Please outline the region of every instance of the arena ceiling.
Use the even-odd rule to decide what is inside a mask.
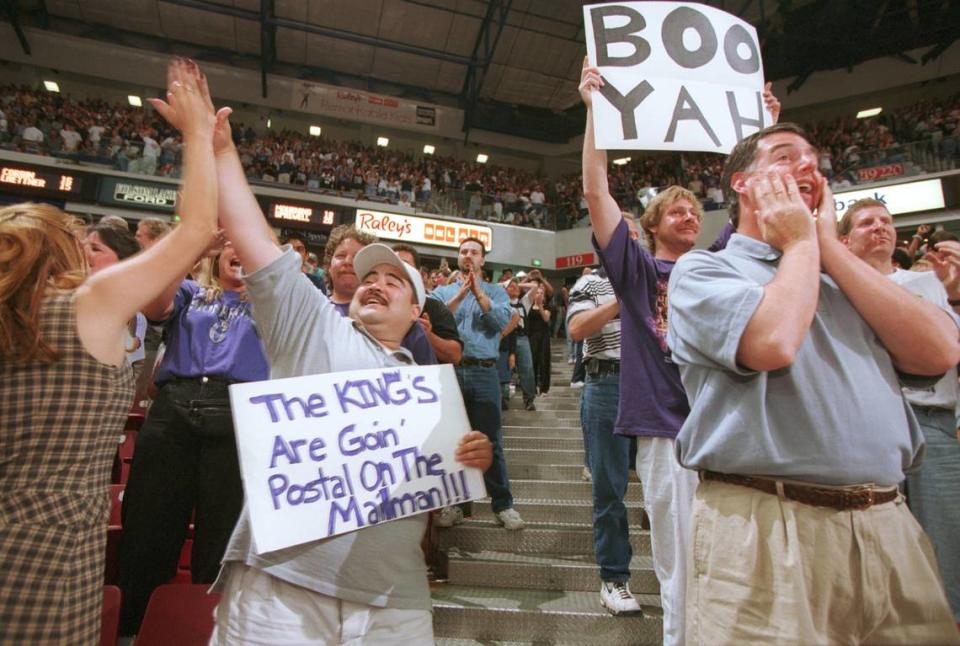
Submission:
[[[586,3],[573,0],[0,0],[0,17],[12,23],[26,50],[30,45],[20,27],[29,26],[140,47],[306,79],[461,107],[466,111],[465,128],[475,127],[549,141],[565,141],[582,130],[582,115],[576,86],[585,49],[581,6]],[[773,80],[796,77],[791,86],[798,87],[816,71],[849,67],[866,60],[886,56],[905,57],[907,51],[929,47],[917,65],[932,61],[960,36],[960,0],[709,0],[708,4],[738,15],[756,26],[761,39],[766,75]]]

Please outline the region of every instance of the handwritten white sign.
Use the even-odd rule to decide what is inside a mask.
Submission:
[[[470,428],[453,367],[447,365],[354,371],[231,385],[230,393],[245,494],[249,509],[256,552],[268,552],[486,496],[482,472],[455,462],[454,451],[461,436]]]
[[[727,13],[702,4],[674,2],[625,2],[584,6],[585,29],[589,62],[600,69],[606,84],[593,97],[593,114],[597,148],[604,149],[680,150],[729,153],[738,140],[772,123],[762,101],[763,76],[762,61],[755,29],[751,25]]]

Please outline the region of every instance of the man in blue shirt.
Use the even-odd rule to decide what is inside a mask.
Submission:
[[[685,467],[701,471],[690,520],[686,623],[687,643],[861,643],[960,644],[930,545],[896,487],[923,456],[923,437],[900,386],[929,386],[960,360],[957,325],[945,311],[897,286],[852,253],[838,238],[833,195],[817,167],[818,153],[800,127],[782,122],[739,141],[725,164],[724,177],[737,229],[722,252],[691,251],[678,260],[669,280],[668,343],[689,397],[690,412],[677,437],[677,457]]]
[[[462,360],[456,371],[471,426],[487,435],[493,445],[494,462],[484,475],[487,492],[492,500],[492,509],[499,523],[509,530],[521,529],[524,525],[522,518],[512,507],[513,503],[502,446],[500,384],[496,366],[501,332],[510,321],[512,313],[507,292],[499,285],[485,282],[483,278],[485,251],[483,243],[476,238],[469,237],[460,242],[458,261],[461,279],[456,282],[436,289],[432,294],[443,301],[454,315],[464,347]]]

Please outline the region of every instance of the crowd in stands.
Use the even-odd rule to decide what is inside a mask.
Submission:
[[[551,180],[523,170],[447,157],[414,154],[390,148],[314,137],[287,130],[259,132],[241,123],[233,133],[249,181],[273,183],[406,206],[415,206],[431,212],[539,228],[562,228],[587,225],[580,175],[575,173]],[[73,157],[81,161],[106,164],[123,171],[176,177],[180,175],[182,144],[178,134],[152,111],[97,99],[73,99],[69,96],[23,86],[0,86],[0,146],[28,152]],[[872,178],[858,176],[857,169],[892,163],[906,163],[905,173],[954,168],[960,159],[960,96],[943,99],[929,99],[867,119],[847,117],[807,126],[821,151],[820,169],[837,190]],[[681,183],[698,196],[707,211],[726,204],[719,182],[725,156],[706,153],[648,153],[610,167],[610,191],[626,209],[641,212],[658,187]]]

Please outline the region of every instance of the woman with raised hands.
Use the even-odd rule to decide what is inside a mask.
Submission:
[[[168,69],[168,92],[162,115],[183,133],[186,145],[181,225],[149,250],[90,275],[73,220],[54,206],[24,203],[0,210],[0,504],[0,642],[87,645],[99,643],[106,530],[110,507],[108,486],[117,439],[132,401],[133,381],[123,342],[128,321],[189,268],[215,233],[217,216],[216,172],[211,139],[216,119],[207,108],[196,81],[187,73],[190,63],[177,60]]]

